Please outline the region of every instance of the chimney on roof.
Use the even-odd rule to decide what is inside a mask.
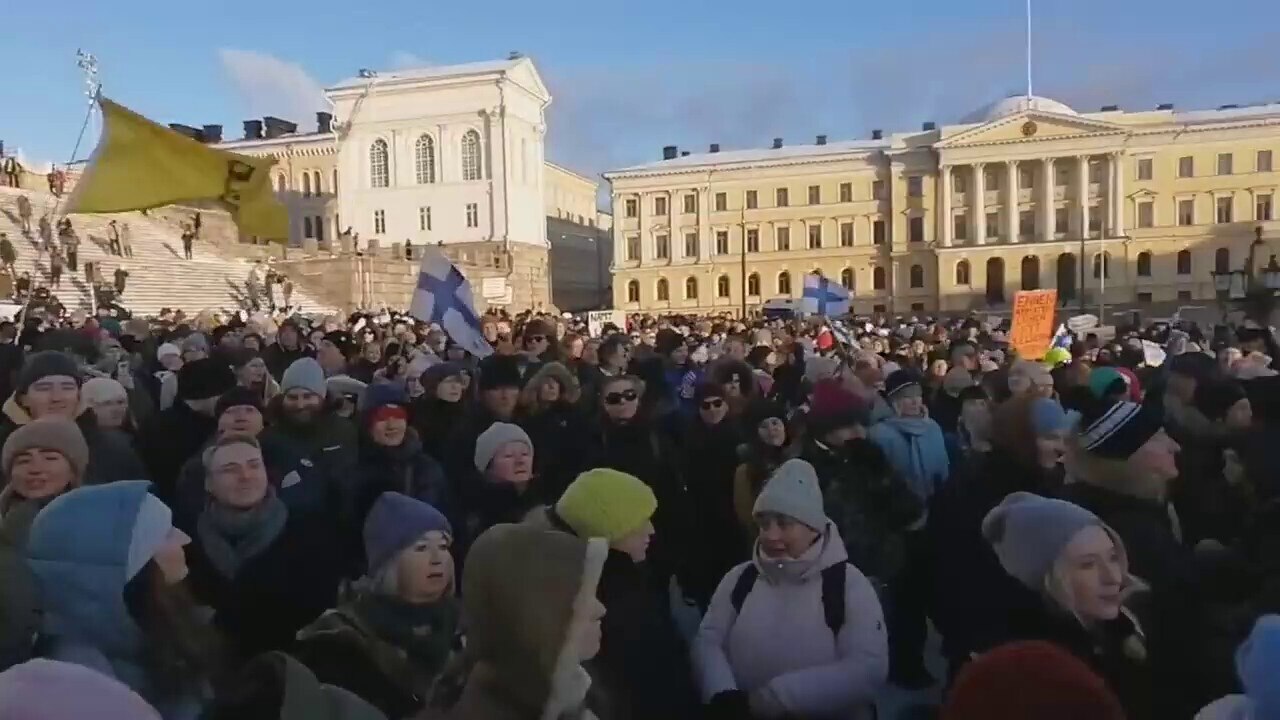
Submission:
[[[686,157],[690,155],[690,151],[681,151],[680,156],[682,157]]]
[[[774,138],[772,146],[773,149],[781,149],[783,146],[783,138]]]
[[[871,132],[871,140],[883,140],[883,131],[880,129],[873,129]]]
[[[508,56],[508,60],[514,61],[522,58],[525,56],[519,51],[510,51]]]
[[[167,126],[172,130],[184,136],[197,141],[202,141],[202,130],[186,125],[178,123],[171,123]]]
[[[1175,106],[1173,103],[1162,103],[1157,106],[1156,110],[1173,110]]]
[[[1219,107],[1218,110],[1238,109],[1240,105],[1236,104],[1224,104]]]
[[[272,116],[266,116],[264,119],[266,129],[265,133],[266,139],[275,138],[294,133],[297,129],[296,123],[291,122]]]
[[[205,124],[202,129],[202,141],[206,143],[213,144],[222,143],[222,138],[223,126],[219,124]]]
[[[823,146],[827,144],[828,136],[826,135],[816,135],[816,145]]]
[[[922,124],[922,131],[932,131],[936,130],[936,122],[932,121],[927,121]]]
[[[261,120],[243,120],[243,139],[248,140],[254,140],[263,138],[263,124]]]
[[[670,160],[676,158],[678,155],[678,147],[674,145],[670,145],[665,147],[664,145],[662,155],[664,160]]]
[[[1109,105],[1105,105],[1100,108],[1100,112],[1112,112],[1119,111],[1119,106],[1114,104]]]
[[[332,126],[333,116],[330,112],[320,111],[316,113],[317,133],[326,134],[332,132]]]
[[[720,143],[711,143],[709,147],[709,153],[719,153],[721,148]]]

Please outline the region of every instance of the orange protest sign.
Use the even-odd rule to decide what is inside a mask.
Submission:
[[[1020,357],[1027,359],[1040,359],[1049,351],[1053,334],[1058,292],[1054,288],[1046,290],[1020,291],[1015,294],[1010,339],[1010,344]]]

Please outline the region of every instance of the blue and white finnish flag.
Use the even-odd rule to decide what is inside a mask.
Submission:
[[[803,312],[826,316],[841,316],[847,314],[850,310],[850,295],[848,290],[839,284],[831,282],[823,276],[816,274],[805,274],[801,307]]]
[[[474,308],[471,286],[456,266],[442,253],[434,247],[425,247],[423,251],[419,275],[409,313],[422,322],[438,324],[454,342],[476,357],[482,358],[494,353],[493,349],[484,338],[480,320]]]

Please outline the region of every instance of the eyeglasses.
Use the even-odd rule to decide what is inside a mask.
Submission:
[[[707,410],[720,409],[724,404],[724,400],[717,398],[702,401],[701,408]]]
[[[626,390],[628,391],[608,393],[604,397],[605,403],[609,405],[618,405],[624,402],[631,402],[638,399],[638,392],[634,390]]]

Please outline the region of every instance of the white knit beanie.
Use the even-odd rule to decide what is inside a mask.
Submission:
[[[493,458],[504,445],[514,442],[521,442],[525,444],[532,450],[533,444],[526,432],[517,425],[499,422],[495,422],[487,429],[477,437],[475,449],[474,460],[477,470],[483,473],[488,467]]]
[[[763,487],[753,507],[753,514],[774,513],[792,518],[820,533],[824,531],[828,522],[824,509],[823,498],[816,473],[812,465],[802,459],[791,459],[779,466]]]

